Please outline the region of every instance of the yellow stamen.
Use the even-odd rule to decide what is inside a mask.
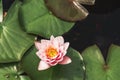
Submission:
[[[51,59],[56,57],[58,53],[57,51],[58,50],[52,47],[48,47],[50,48],[46,49],[46,56]]]

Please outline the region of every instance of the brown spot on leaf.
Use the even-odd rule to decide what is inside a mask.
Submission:
[[[106,72],[109,68],[109,67],[106,63],[103,67],[103,68]]]

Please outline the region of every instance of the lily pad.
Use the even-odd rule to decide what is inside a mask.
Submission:
[[[82,53],[86,67],[86,80],[119,80],[120,74],[119,75],[120,71],[120,67],[119,69],[120,65],[120,57],[119,59],[120,55],[120,46],[115,45],[111,45],[108,52],[108,56],[106,62],[105,61],[103,58],[103,57],[100,50],[99,49],[95,44],[94,46],[92,46],[88,48]]]
[[[46,4],[46,5],[53,13],[54,14],[58,17],[64,20],[71,21],[76,21],[81,20],[87,17],[88,13],[88,11],[80,4],[88,4],[89,5],[94,3],[94,1],[92,0],[44,0]]]
[[[0,64],[0,79],[3,80],[30,80],[30,78],[29,77],[25,75],[21,75],[22,73],[21,74],[22,70],[20,70],[19,66],[18,68],[18,63],[12,63],[10,64]]]
[[[96,0],[78,0],[79,3],[87,5],[94,5],[95,1]]]
[[[3,18],[3,9],[2,0],[0,0],[0,22],[2,22]],[[0,32],[1,32],[1,31],[0,30]]]
[[[22,30],[20,25],[19,23],[18,16],[18,12],[20,5],[21,7],[21,2],[17,0],[15,0],[14,4],[13,4],[8,12],[7,16],[4,19],[0,24],[0,63],[14,62],[17,61],[21,60],[21,58],[23,55],[27,50],[28,49],[32,46],[34,38],[33,36],[29,35]]]
[[[47,79],[52,80],[82,80],[84,79],[85,67],[84,69],[83,59],[80,54],[80,53],[75,50],[71,48],[68,51],[67,55],[72,59],[72,63],[65,65],[59,65],[55,66],[43,71],[38,71],[38,66],[40,59],[35,55],[37,54],[35,54],[37,50],[34,48],[33,48],[27,52],[23,58],[22,61],[23,70],[33,79],[31,80],[49,80]]]
[[[23,25],[25,30],[29,33],[36,34],[46,38],[48,38],[52,35],[56,36],[61,35],[67,32],[73,27],[74,23],[72,22],[70,22],[64,21],[60,19],[53,15],[51,11],[49,11],[45,5],[44,0],[23,0],[23,3],[21,8],[20,9],[20,21],[22,25]]]

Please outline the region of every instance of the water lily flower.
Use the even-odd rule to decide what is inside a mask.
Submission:
[[[67,64],[71,63],[71,59],[67,56],[66,57],[67,50],[69,46],[69,42],[65,42],[64,44],[64,40],[62,36],[58,36],[58,37],[51,36],[50,39],[51,40],[43,40],[45,39],[41,40],[41,42],[36,41],[35,44],[36,47],[38,51],[37,50],[36,54],[41,60],[38,67],[38,70],[44,70],[50,68],[52,66],[54,66],[58,64]]]

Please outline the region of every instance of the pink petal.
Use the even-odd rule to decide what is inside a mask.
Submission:
[[[51,34],[50,40],[54,40],[54,36],[52,35]]]
[[[40,45],[41,43],[37,41],[35,41],[35,47],[39,50],[40,49]]]
[[[64,55],[63,61],[59,62],[59,64],[68,64],[72,62],[72,61],[69,57],[65,56]]]
[[[50,66],[54,66],[58,64],[55,60],[54,62],[49,62]]]
[[[60,45],[64,44],[64,40],[62,36],[59,36],[55,38],[54,41],[59,43]]]
[[[56,59],[57,61],[61,62],[63,60],[63,56],[65,56],[61,53],[60,52]]]
[[[40,54],[38,50],[36,53],[36,54],[40,59]]]
[[[66,42],[64,45],[64,50],[67,50],[69,46],[69,42]]]
[[[48,58],[46,56],[45,53],[41,52],[40,51],[40,50],[36,52],[36,54],[40,59],[45,60]],[[44,53],[42,54],[40,53]]]
[[[41,41],[42,45],[43,43],[46,44],[50,42],[49,40],[42,39]]]
[[[69,42],[66,42],[63,46],[63,51],[62,51],[64,55],[66,55],[68,47],[69,47]]]
[[[45,70],[51,67],[51,66],[44,62],[45,61],[40,61],[38,68],[38,70]]]

